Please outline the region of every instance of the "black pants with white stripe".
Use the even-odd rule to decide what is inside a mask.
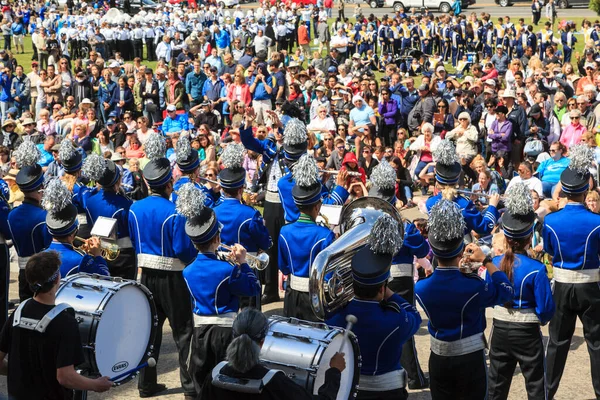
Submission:
[[[487,385],[487,370],[484,349],[475,352],[459,356],[440,356],[431,352],[429,361],[430,381],[430,389],[432,400],[481,400],[486,399],[488,390]]]
[[[0,244],[0,326],[3,327],[8,317],[9,284],[10,270],[10,260],[9,249],[6,244]]]
[[[600,282],[572,284],[555,282],[553,295],[556,306],[556,311],[549,325],[549,340],[546,353],[547,373],[549,392],[548,398],[552,399],[557,392],[564,369],[572,338],[574,333],[577,316],[581,320],[590,358],[592,381],[596,397],[600,399]]]
[[[545,399],[547,389],[545,379],[545,357],[541,331],[539,324],[531,323],[518,323],[494,320],[489,353],[490,366],[489,377],[489,399],[507,399],[517,362],[524,377],[528,399]]]
[[[158,324],[156,328],[153,353],[152,357],[159,363],[160,347],[161,349],[163,324],[168,319],[177,349],[180,373],[180,379],[184,395],[195,397],[196,393],[190,370],[190,361],[192,350],[191,346],[193,330],[193,317],[190,293],[181,271],[166,271],[142,268],[141,283],[149,289],[153,294],[158,316]],[[138,388],[141,393],[151,391],[157,381],[157,367],[145,367],[139,375]]]
[[[408,382],[411,384],[423,385],[425,382],[424,374],[420,366],[413,336],[403,344],[401,359],[400,361],[408,376]],[[388,283],[388,287],[407,301],[414,305],[415,304],[414,285],[414,281],[413,277],[401,277],[399,278],[395,278],[390,282]]]

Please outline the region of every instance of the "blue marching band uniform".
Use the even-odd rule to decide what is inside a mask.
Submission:
[[[11,236],[8,224],[8,216],[10,212],[10,207],[8,202],[9,196],[9,190],[8,186],[4,180],[0,179],[0,322],[4,327],[4,324],[8,318],[8,299],[10,275],[10,255],[7,241],[11,239]]]
[[[547,373],[549,389],[548,397],[553,398],[558,388],[564,369],[575,327],[577,316],[581,320],[590,358],[592,381],[596,397],[600,398],[600,319],[600,216],[588,210],[585,206],[585,194],[589,188],[590,176],[589,169],[592,165],[593,155],[592,151],[587,145],[577,145],[570,149],[571,161],[569,167],[562,172],[560,181],[568,202],[564,208],[545,217],[542,233],[545,252],[552,256],[554,289],[553,294],[556,305],[556,312],[549,325],[549,341],[547,347]]]

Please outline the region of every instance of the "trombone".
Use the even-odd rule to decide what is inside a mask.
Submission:
[[[261,253],[256,256],[251,255],[246,253],[246,258],[250,267],[258,270],[262,270],[266,269],[269,264],[270,258],[267,253]],[[230,252],[232,251],[232,247],[222,243],[221,242],[220,247]]]
[[[319,172],[325,174],[336,175],[340,173],[342,171],[338,170],[319,170]],[[360,172],[356,171],[350,171],[346,170],[346,172],[348,175],[349,176],[361,177],[362,175]]]
[[[120,253],[120,249],[118,245],[114,243],[106,243],[101,240],[101,254],[103,258],[108,261],[114,261],[119,257]],[[77,248],[87,253],[86,245],[87,247],[87,239],[77,236],[75,236],[75,240],[83,242],[83,244]]]

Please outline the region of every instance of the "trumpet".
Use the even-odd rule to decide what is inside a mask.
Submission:
[[[320,173],[328,174],[332,175],[336,175],[340,173],[342,171],[338,170],[319,170]],[[363,175],[359,172],[355,171],[350,171],[346,170],[346,172],[349,176],[353,176],[360,177]]]
[[[249,265],[251,267],[258,270],[262,270],[266,269],[269,264],[270,258],[267,253],[261,253],[256,256],[246,254],[246,258]],[[230,252],[232,251],[232,247],[222,243],[221,242],[220,247]]]
[[[114,261],[119,257],[120,253],[120,249],[118,245],[114,243],[107,243],[101,241],[101,256],[108,261]],[[87,253],[87,239],[82,238],[78,236],[75,236],[75,239],[84,243],[82,246],[77,248]]]
[[[199,177],[200,180],[213,184],[218,185],[220,185],[219,182],[203,177]],[[244,188],[244,192],[251,195],[255,195],[258,194],[246,188]]]

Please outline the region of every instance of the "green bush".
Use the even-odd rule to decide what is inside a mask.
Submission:
[[[600,15],[600,0],[590,0],[589,9],[595,12],[599,15]]]

